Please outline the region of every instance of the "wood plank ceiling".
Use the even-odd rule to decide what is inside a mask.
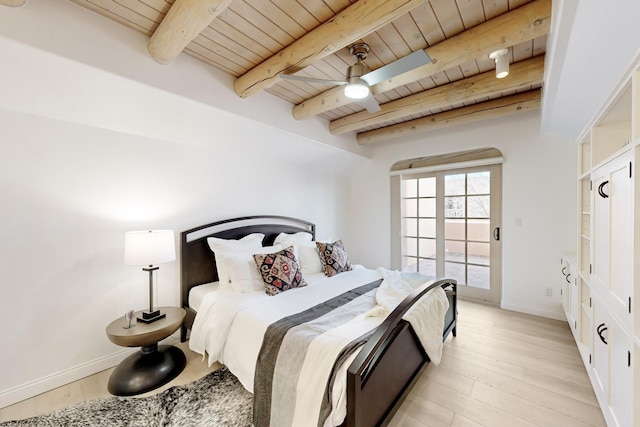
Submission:
[[[160,63],[170,63],[181,51],[235,77],[234,91],[244,98],[263,90],[292,103],[292,115],[300,121],[318,115],[328,120],[331,133],[356,132],[358,143],[365,144],[388,140],[402,135],[422,133],[444,126],[539,108],[543,74],[545,47],[551,19],[551,0],[214,0],[70,0],[75,3],[151,37],[147,51]],[[365,42],[371,50],[365,62],[373,70],[422,48],[433,59],[432,63],[374,85],[371,89],[382,110],[371,114],[359,104],[344,97],[342,87],[280,79],[277,74],[284,72],[323,79],[344,80],[347,68],[355,62],[347,49],[355,42]],[[495,79],[495,63],[487,54],[501,48],[507,48],[511,74],[503,79]],[[17,0],[0,0],[0,4],[9,4]]]

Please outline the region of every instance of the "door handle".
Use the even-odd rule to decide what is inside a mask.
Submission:
[[[597,333],[602,342],[606,345],[608,344],[605,337],[603,335],[608,329],[605,323],[601,323],[597,328]]]
[[[604,193],[604,191],[603,187],[609,183],[608,179],[607,181],[602,182],[598,187],[598,191],[597,189],[599,195],[604,198],[608,198],[609,196],[608,194]]]
[[[500,239],[500,229],[501,228],[497,227],[493,230],[493,238],[497,241],[501,240]]]

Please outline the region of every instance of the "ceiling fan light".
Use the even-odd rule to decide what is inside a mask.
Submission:
[[[347,98],[354,99],[364,99],[369,95],[370,91],[368,86],[366,82],[358,77],[352,77],[347,84],[344,89],[344,93]]]
[[[503,78],[509,75],[509,60],[507,55],[509,50],[505,49],[501,49],[491,53],[489,56],[492,59],[494,59],[496,66],[496,78]]]

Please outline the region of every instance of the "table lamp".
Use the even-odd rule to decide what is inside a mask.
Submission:
[[[133,231],[125,233],[125,265],[144,265],[143,271],[149,272],[149,311],[142,311],[142,317],[138,317],[138,321],[145,323],[151,323],[165,317],[167,315],[153,309],[153,271],[160,269],[156,264],[168,262],[175,260],[175,242],[173,230],[151,230],[147,231]]]

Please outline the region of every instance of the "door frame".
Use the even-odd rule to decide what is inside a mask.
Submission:
[[[480,165],[462,164],[450,164],[428,170],[404,171],[404,173],[395,173],[391,175],[391,242],[392,268],[402,271],[402,235],[401,188],[403,176],[412,175],[410,176],[422,175],[426,172],[441,175],[460,173],[468,173],[476,171],[491,170],[491,183],[490,228],[492,234],[490,240],[491,262],[490,286],[489,290],[467,286],[458,286],[458,293],[463,298],[481,301],[500,306],[502,291],[502,157],[493,162],[484,162]],[[441,234],[436,239],[444,245],[444,228],[441,223],[437,228]],[[497,227],[499,231],[499,240],[495,240],[494,231]],[[439,202],[439,210],[444,202],[444,197]],[[444,260],[436,262],[439,265],[444,266]],[[444,273],[438,266],[438,276]],[[445,186],[443,181],[437,185]],[[441,219],[444,221],[444,214]]]

